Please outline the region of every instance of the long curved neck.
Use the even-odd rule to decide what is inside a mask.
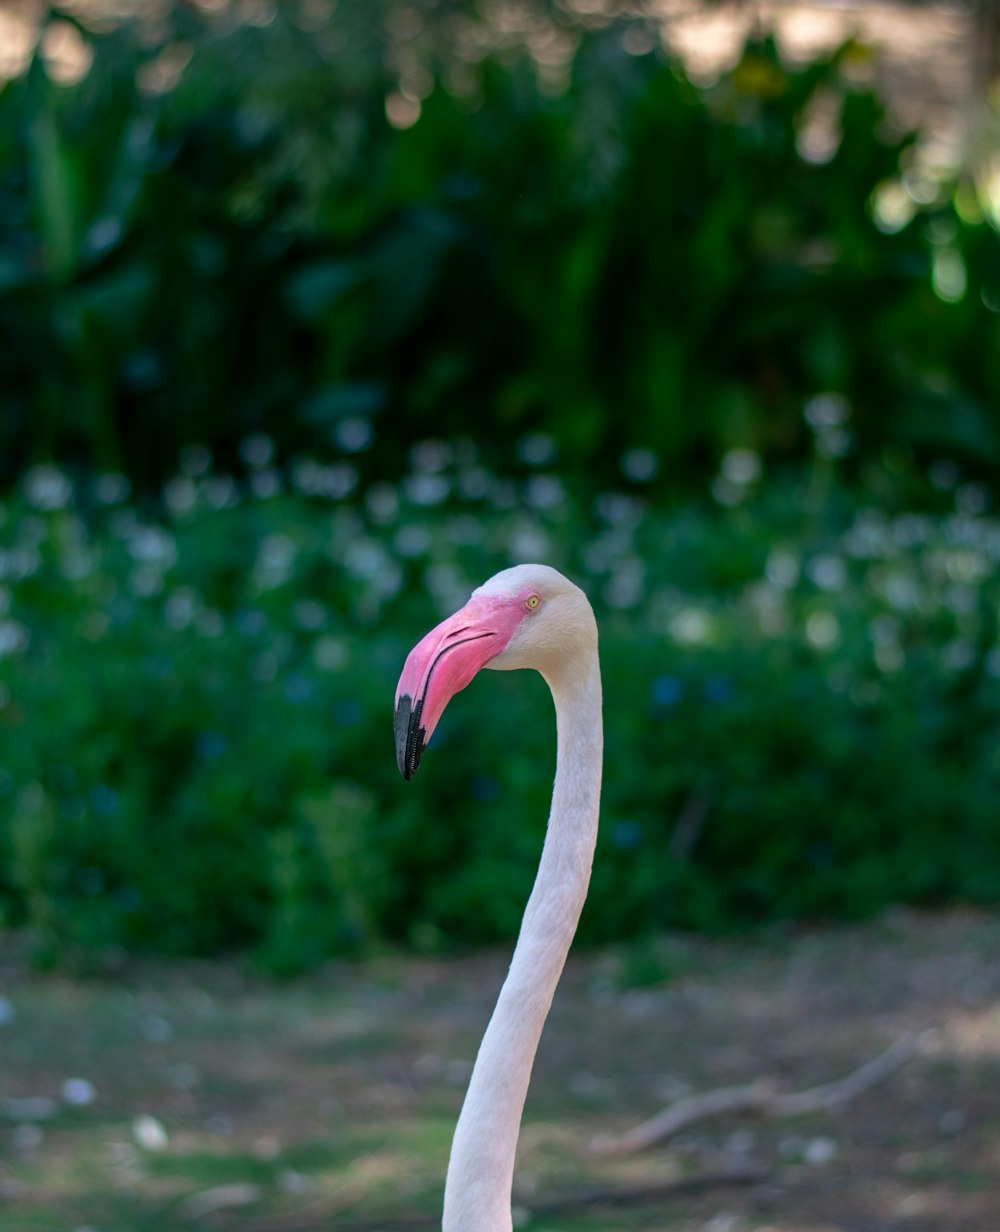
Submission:
[[[596,649],[586,663],[574,663],[574,672],[547,679],[555,702],[558,738],[556,774],[548,826],[540,864],[509,971],[478,1054],[452,1145],[444,1198],[443,1232],[511,1232],[511,1191],[519,1127],[537,1046],[586,898],[597,834],[602,765],[601,683]]]

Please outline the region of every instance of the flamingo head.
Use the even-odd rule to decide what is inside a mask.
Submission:
[[[404,778],[409,780],[417,769],[424,750],[449,700],[484,667],[495,669],[536,668],[552,683],[573,647],[581,640],[596,642],[596,627],[590,606],[582,591],[556,570],[546,565],[524,564],[500,572],[472,593],[466,605],[429,632],[408,654],[397,688],[395,703],[395,736],[397,763]]]

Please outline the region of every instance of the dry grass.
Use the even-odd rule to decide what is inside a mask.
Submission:
[[[543,1041],[523,1134],[516,1203],[527,1226],[541,1230],[665,1228],[678,1232],[997,1232],[1000,1209],[1000,919],[968,914],[921,916],[901,912],[863,927],[777,933],[724,943],[673,937],[573,958]],[[506,963],[506,955],[444,961],[390,959],[282,985],[248,977],[232,965],[142,964],[114,981],[31,975],[9,951],[0,963],[13,1016],[0,1030],[0,1197],[5,1231],[92,1228],[104,1232],[201,1228],[265,1230],[434,1227],[451,1130],[474,1051]],[[620,1131],[683,1093],[767,1077],[797,1089],[844,1075],[906,1030],[922,1032],[919,1050],[894,1076],[836,1113],[758,1122],[738,1115],[703,1124],[644,1154],[616,1159],[593,1155],[590,1142],[601,1133]]]

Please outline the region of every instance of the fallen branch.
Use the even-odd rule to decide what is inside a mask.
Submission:
[[[534,1218],[558,1216],[577,1213],[604,1207],[618,1208],[666,1202],[726,1187],[761,1185],[771,1179],[771,1172],[753,1168],[731,1168],[724,1172],[714,1172],[662,1182],[603,1188],[557,1197],[536,1202],[528,1201],[523,1204]]]
[[[883,1052],[841,1079],[797,1092],[782,1092],[769,1082],[761,1080],[748,1085],[720,1088],[678,1100],[653,1117],[620,1136],[603,1136],[592,1143],[592,1148],[599,1153],[620,1155],[637,1152],[674,1135],[691,1124],[732,1112],[749,1112],[766,1116],[789,1116],[818,1111],[830,1111],[843,1106],[889,1076],[911,1056],[917,1045],[917,1036],[911,1033],[901,1037]]]

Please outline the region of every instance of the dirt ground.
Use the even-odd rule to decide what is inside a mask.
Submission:
[[[544,1232],[574,1229],[665,1229],[680,1232],[1000,1232],[1000,917],[963,913],[929,916],[899,910],[865,926],[778,931],[726,942],[676,936],[573,956],[543,1038],[523,1129],[515,1200],[518,1225]],[[434,1228],[451,1132],[475,1050],[505,968],[506,954],[447,960],[385,959],[280,984],[249,975],[236,964],[141,964],[113,978],[78,980],[30,973],[12,945],[0,949],[0,1223],[5,1232],[138,1232],[206,1228],[251,1232]],[[791,1091],[840,1078],[905,1035],[916,1042],[911,1056],[892,1074],[838,1110],[781,1118],[728,1114],[691,1126],[669,1142],[623,1158],[594,1153],[594,1138],[622,1132],[685,1094],[765,1078]]]

